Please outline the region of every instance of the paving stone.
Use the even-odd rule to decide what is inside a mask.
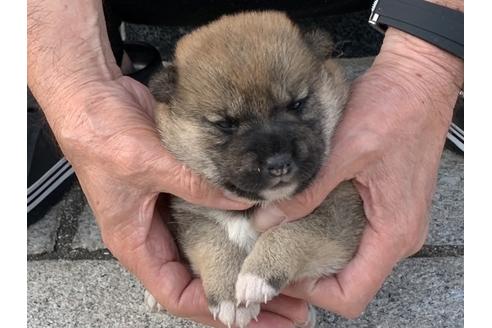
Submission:
[[[106,248],[102,241],[101,235],[92,211],[88,204],[86,203],[78,219],[78,228],[73,240],[72,248],[83,248],[91,251]]]
[[[61,327],[65,328],[74,327],[112,327],[119,328],[136,327],[197,328],[201,326],[186,320],[176,318],[164,313],[149,313],[143,305],[143,289],[131,274],[121,268],[117,261],[34,261],[28,262],[28,310],[27,321],[30,328]]]
[[[65,205],[63,201],[62,201],[51,208],[41,220],[31,225],[27,228],[27,253],[30,255],[44,253],[53,251],[56,243],[57,231],[60,224],[61,211]]]
[[[176,318],[165,313],[148,313],[143,305],[143,290],[140,284],[114,261],[28,261],[28,327],[159,327],[194,328],[203,327],[189,321]],[[463,327],[463,257],[457,258],[414,258],[403,261],[388,279],[374,301],[369,306],[363,316],[356,320],[350,321],[331,314],[323,313],[319,315],[319,327],[420,327]]]
[[[374,300],[370,303],[365,312],[359,319],[350,321],[332,314],[323,314],[318,323],[318,328],[338,327],[342,328],[375,327],[382,328],[417,327],[421,328],[432,327],[463,327],[464,323],[463,257],[456,258],[415,258],[404,261],[397,267],[387,280]]]
[[[436,245],[464,245],[464,157],[449,150],[445,150],[442,155],[439,172],[438,173],[437,188],[433,198],[432,207],[430,213],[431,217],[429,229],[429,235],[425,244]]]

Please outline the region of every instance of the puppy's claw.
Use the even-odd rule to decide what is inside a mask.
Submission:
[[[239,274],[236,284],[236,298],[239,302],[246,303],[246,302],[253,303],[266,303],[274,297],[278,295],[279,291],[275,288],[270,285],[266,280],[256,275],[249,273]]]

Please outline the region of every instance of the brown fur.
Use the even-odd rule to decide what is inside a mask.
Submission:
[[[303,34],[283,13],[265,12],[226,16],[182,38],[178,43],[173,64],[157,74],[149,85],[159,103],[156,109],[156,121],[166,148],[195,171],[205,176],[213,183],[246,197],[266,203],[272,200],[264,195],[269,186],[261,175],[261,156],[270,156],[270,152],[262,153],[278,137],[280,145],[268,150],[274,153],[280,151],[284,138],[293,138],[299,169],[289,183],[296,186],[294,193],[305,189],[330,151],[330,141],[340,117],[347,95],[347,89],[342,72],[334,60],[326,59],[332,43],[321,33]],[[335,189],[315,212],[301,220],[275,227],[260,235],[253,231],[249,223],[250,212],[239,213],[203,208],[175,198],[172,203],[173,215],[179,245],[195,272],[202,277],[212,313],[217,314],[223,323],[243,326],[259,311],[258,303],[274,296],[289,283],[305,277],[319,277],[339,271],[352,257],[358,245],[365,222],[361,200],[351,182],[345,182]],[[220,132],[214,122],[231,116],[237,124],[233,133]],[[289,104],[305,97],[307,110],[294,114],[288,110]],[[262,142],[260,149],[248,154],[248,147]],[[241,305],[231,310],[228,306],[239,302]],[[268,133],[264,139],[259,137],[261,133]]]

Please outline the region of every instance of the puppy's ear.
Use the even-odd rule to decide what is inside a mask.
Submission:
[[[177,71],[175,65],[171,63],[165,63],[163,67],[159,68],[151,77],[149,83],[149,88],[156,101],[167,104],[169,103],[174,93],[176,88],[177,78]]]
[[[334,44],[332,39],[328,32],[316,29],[318,30],[312,30],[304,32],[303,35],[304,39],[308,46],[313,52],[317,57],[323,60],[326,59],[332,55],[334,48]]]

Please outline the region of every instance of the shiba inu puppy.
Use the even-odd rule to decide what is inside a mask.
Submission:
[[[202,278],[211,313],[227,326],[245,327],[260,311],[260,303],[269,301],[290,283],[303,278],[330,275],[343,268],[353,256],[357,248],[365,222],[362,202],[351,182],[344,182],[333,191],[319,208],[303,219],[278,226],[261,233],[254,230],[249,219],[257,207],[288,198],[305,189],[315,177],[330,151],[330,143],[347,98],[347,87],[342,72],[334,60],[329,58],[331,43],[325,34],[319,32],[303,33],[285,14],[268,11],[226,16],[185,36],[178,42],[173,62],[155,75],[149,85],[157,103],[155,118],[165,147],[193,170],[229,192],[256,202],[258,206],[246,211],[225,211],[197,206],[174,197],[172,201],[172,221],[169,226],[174,232],[180,248],[194,272]],[[150,306],[158,306],[149,293],[146,298]],[[312,318],[308,325],[314,325],[316,319]]]

